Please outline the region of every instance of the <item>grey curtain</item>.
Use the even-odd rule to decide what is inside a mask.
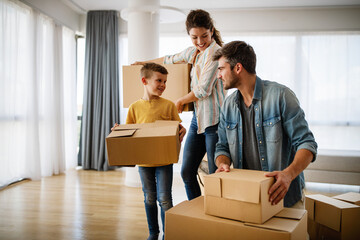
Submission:
[[[79,162],[83,167],[83,169],[109,170],[106,151],[105,139],[114,123],[120,123],[119,104],[119,77],[118,54],[118,11],[90,11],[87,15],[86,36],[84,93],[83,110],[81,125],[81,134],[80,141]]]

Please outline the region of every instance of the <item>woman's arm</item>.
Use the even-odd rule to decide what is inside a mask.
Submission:
[[[183,110],[185,104],[193,102],[198,100],[198,99],[193,92],[192,90],[191,92],[190,92],[177,100],[175,104],[176,107],[178,111],[178,113],[181,113]]]

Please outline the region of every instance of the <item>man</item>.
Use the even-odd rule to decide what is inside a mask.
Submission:
[[[218,132],[219,136],[215,154],[217,172],[223,171],[228,172],[232,163],[234,168],[238,168],[269,171],[266,176],[275,177],[276,181],[269,190],[271,204],[276,204],[284,198],[284,207],[291,207],[295,205],[301,205],[303,197],[304,180],[303,171],[316,157],[317,147],[313,134],[309,129],[304,114],[294,93],[288,88],[275,82],[261,80],[256,74],[256,56],[252,47],[244,42],[240,41],[234,41],[227,44],[216,52],[213,59],[218,61],[218,78],[223,81],[225,89],[236,88],[238,89],[226,99],[222,107]]]

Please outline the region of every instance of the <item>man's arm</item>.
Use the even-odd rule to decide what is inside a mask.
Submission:
[[[281,201],[285,196],[289,188],[292,181],[309,165],[312,160],[314,156],[312,152],[306,149],[299,149],[296,153],[293,162],[285,169],[281,171],[275,171],[265,174],[266,177],[275,177],[275,183],[270,187],[269,191],[270,197],[269,201],[274,205]]]

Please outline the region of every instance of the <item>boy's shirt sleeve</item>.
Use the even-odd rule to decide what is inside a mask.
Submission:
[[[171,113],[172,117],[171,115],[171,119],[177,121],[182,122],[181,118],[180,118],[176,107],[175,104],[172,104]]]
[[[126,122],[126,124],[134,124],[136,123],[135,119],[135,115],[133,105],[130,105],[127,115]]]

